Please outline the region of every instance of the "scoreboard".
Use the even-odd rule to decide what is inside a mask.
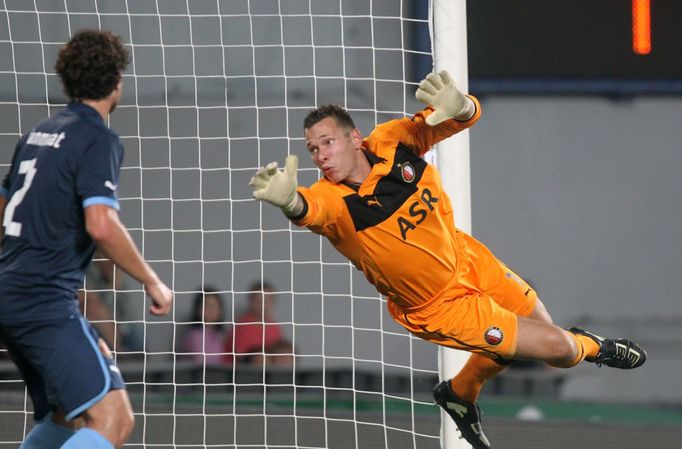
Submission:
[[[682,0],[467,0],[469,77],[472,90],[487,92],[526,92],[530,91],[640,93],[682,93]]]

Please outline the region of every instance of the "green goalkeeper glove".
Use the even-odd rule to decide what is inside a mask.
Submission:
[[[475,111],[475,106],[472,101],[458,88],[448,72],[444,70],[438,73],[430,73],[425,79],[421,81],[415,95],[419,101],[433,107],[435,111],[426,117],[426,123],[430,126],[434,126],[450,118],[454,118],[463,121],[470,119],[473,115]]]
[[[294,155],[289,155],[285,160],[284,170],[279,170],[277,162],[271,162],[264,167],[261,167],[251,179],[249,184],[253,187],[253,197],[258,200],[266,201],[282,209],[286,216],[290,216],[294,213],[299,202],[297,191],[297,178],[298,158]]]

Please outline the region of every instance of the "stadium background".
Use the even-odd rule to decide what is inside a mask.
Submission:
[[[194,294],[202,285],[215,285],[229,298],[229,322],[244,305],[248,284],[261,276],[272,281],[279,292],[278,313],[297,350],[297,370],[343,369],[349,366],[382,375],[414,375],[414,369],[435,370],[436,349],[412,339],[393,325],[371,287],[326,244],[303,230],[291,232],[280,213],[251,201],[248,181],[257,166],[293,153],[301,156],[300,184],[311,184],[319,175],[305,154],[300,120],[315,103],[338,102],[351,109],[365,135],[375,123],[418,110],[412,91],[425,66],[424,8],[415,3],[347,1],[96,2],[83,0],[57,3],[5,1],[0,14],[0,133],[2,173],[6,171],[17,136],[65,102],[52,67],[59,44],[68,39],[69,31],[89,26],[111,29],[132,44],[134,61],[125,77],[124,102],[111,118],[111,127],[122,136],[127,152],[120,187],[123,219],[148,258],[177,291],[174,315],[164,320],[147,316],[145,352],[150,363],[171,358]],[[651,358],[641,370],[624,373],[585,365],[569,372],[545,396],[572,404],[621,403],[655,413],[615,419],[614,434],[638,421],[654,432],[637,427],[635,434],[679,445],[682,393],[675,373],[682,371],[682,317],[677,283],[682,256],[682,195],[680,187],[682,98],[678,95],[583,95],[477,93],[472,82],[471,93],[481,98],[485,116],[471,131],[472,233],[534,284],[559,325],[579,323],[609,335],[622,334],[643,342]],[[355,425],[355,440],[328,442],[329,428],[306,430],[307,421],[279,410],[281,424],[269,419],[269,432],[280,434],[283,445],[355,447],[363,437]],[[169,414],[149,412],[143,419],[149,424],[132,441],[152,443],[171,428],[175,445],[193,444],[194,421],[173,415],[184,407],[174,400]],[[493,418],[486,431],[512,442],[527,426],[495,412],[498,402],[487,405]],[[26,421],[24,413],[1,413],[0,445],[8,447]],[[204,424],[203,444],[225,444],[212,436],[206,395],[192,418]],[[15,402],[16,384],[2,382],[4,411],[26,410],[23,394]],[[428,435],[437,435],[436,412],[431,408],[411,424]],[[248,429],[241,438],[236,430],[225,437],[231,444],[258,445],[263,442]],[[239,418],[235,407],[223,412],[261,427],[265,416]],[[608,447],[597,434],[574,447]],[[544,427],[531,423],[551,438],[559,432],[550,419]],[[298,437],[286,437],[277,425],[290,429],[295,419]],[[630,435],[617,443],[646,447]],[[371,426],[378,436],[388,447],[391,437]],[[325,435],[306,443],[303,434]],[[162,392],[171,395],[179,389],[176,383]],[[324,419],[348,411],[326,411]],[[603,416],[617,415],[617,405]]]

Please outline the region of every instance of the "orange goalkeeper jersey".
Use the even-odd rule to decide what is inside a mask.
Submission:
[[[363,145],[372,166],[370,174],[357,190],[345,184],[334,184],[323,177],[309,188],[299,187],[298,191],[304,198],[308,207],[304,216],[294,222],[326,238],[361,271],[377,289],[405,311],[417,310],[439,295],[455,275],[459,249],[450,201],[443,189],[440,177],[436,169],[421,158],[433,145],[473,125],[480,117],[480,103],[472,97],[477,110],[470,120],[461,122],[451,119],[432,127],[425,123],[425,118],[434,111],[429,107],[410,118],[397,119],[381,124],[364,140]]]

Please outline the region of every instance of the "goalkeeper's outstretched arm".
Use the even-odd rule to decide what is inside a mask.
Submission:
[[[473,101],[463,92],[459,88],[453,80],[448,72],[444,70],[438,73],[430,73],[425,79],[421,81],[415,95],[419,101],[433,107],[435,111],[426,118],[426,123],[430,126],[434,126],[448,119],[453,118],[459,121],[467,121],[476,113],[476,107]]]
[[[271,162],[267,165],[259,169],[251,179],[249,184],[253,189],[253,197],[258,200],[265,201],[275,206],[280,208],[287,217],[291,218],[300,216],[304,209],[305,205],[304,201],[296,191],[297,185],[297,179],[298,159],[296,155],[289,155],[285,160],[284,170],[279,170],[277,162]]]

